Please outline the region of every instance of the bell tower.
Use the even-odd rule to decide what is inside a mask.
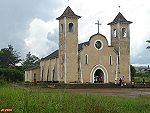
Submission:
[[[116,72],[116,80],[119,80],[121,78],[125,80],[125,82],[129,83],[131,81],[130,70],[130,24],[132,23],[131,21],[127,21],[123,15],[119,12],[118,14],[112,22],[108,23],[109,26],[110,24],[111,30],[111,44],[114,48],[117,54],[117,64],[116,69],[117,67]]]
[[[65,83],[76,82],[78,81],[78,19],[81,18],[81,17],[75,14],[69,6],[68,6],[60,17],[59,17],[55,19],[59,20],[59,75],[60,81]]]

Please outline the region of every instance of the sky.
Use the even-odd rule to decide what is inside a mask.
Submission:
[[[107,37],[110,45],[110,25],[106,25],[113,20],[120,11],[126,19],[133,22],[130,26],[131,48],[131,63],[135,65],[146,65],[150,64],[150,50],[147,50],[148,43],[146,43],[146,40],[150,39],[150,4],[149,0],[70,0],[68,4],[68,0],[0,0],[0,49],[7,47],[9,43],[13,46],[16,51],[20,52],[21,57],[24,58],[27,53],[30,52],[40,58],[44,57],[48,55],[55,50],[58,49],[58,41],[59,37],[58,32],[58,20],[55,19],[60,16],[69,4],[72,9],[77,15],[82,16],[79,20],[79,25],[78,29],[79,31],[78,35],[79,43],[84,42],[89,40],[92,35],[97,33],[97,26],[94,24],[99,20],[102,24],[100,27],[100,33]],[[120,6],[120,8],[117,7]]]

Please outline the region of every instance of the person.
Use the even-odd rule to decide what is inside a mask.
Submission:
[[[134,81],[131,82],[132,88],[134,88]]]
[[[145,86],[145,79],[143,77],[143,83]]]
[[[122,86],[122,79],[120,77],[119,81],[119,85]]]
[[[122,83],[124,86],[125,81],[124,74],[122,77]]]
[[[117,84],[117,80],[115,78],[115,84]]]

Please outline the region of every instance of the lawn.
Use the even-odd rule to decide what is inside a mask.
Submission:
[[[97,94],[81,93],[83,94],[75,93],[70,93],[65,91],[65,89],[60,91],[60,90],[56,91],[49,89],[49,91],[45,91],[45,89],[40,88],[36,87],[28,88],[20,87],[4,86],[0,86],[0,109],[5,108],[12,108],[13,112],[16,113],[149,113],[150,109],[150,99],[150,95],[148,96],[129,97],[109,96],[104,96]]]

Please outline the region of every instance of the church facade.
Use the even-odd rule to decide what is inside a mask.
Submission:
[[[69,6],[65,10],[62,15],[56,18],[59,22],[59,49],[55,51],[46,57],[41,59],[40,64],[38,67],[26,70],[25,73],[25,81],[35,82],[36,81],[44,81],[70,83],[111,83],[118,82],[121,77],[127,83],[131,82],[130,69],[130,27],[131,21],[127,21],[123,15],[119,12],[113,21],[109,23],[111,32],[111,45],[108,45],[108,41],[106,37],[98,32],[97,34],[92,35],[88,41],[83,43],[78,44],[78,21],[81,17],[75,14]]]

